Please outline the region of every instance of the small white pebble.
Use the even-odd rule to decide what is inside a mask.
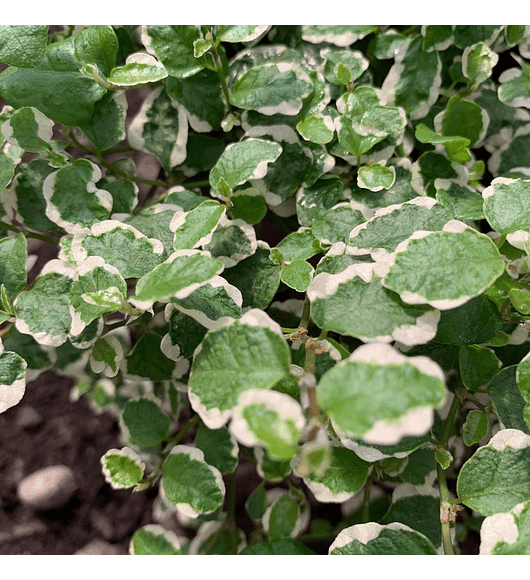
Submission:
[[[18,497],[23,504],[37,510],[42,510],[57,509],[64,506],[74,494],[77,489],[74,473],[70,468],[64,465],[56,465],[50,467],[44,468],[37,471],[24,478],[20,483],[18,487]]]

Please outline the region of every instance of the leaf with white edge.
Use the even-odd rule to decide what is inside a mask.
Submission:
[[[387,96],[388,104],[403,107],[412,121],[424,117],[438,98],[438,91],[441,84],[441,76],[442,64],[437,51],[425,52],[422,48],[423,38],[419,36],[414,39],[401,51],[396,55],[394,64],[385,78],[381,90]]]
[[[371,464],[359,458],[353,451],[340,446],[333,446],[329,466],[322,475],[310,474],[303,477],[304,482],[315,496],[317,500],[323,503],[342,503],[349,499],[362,489],[368,477]],[[300,474],[295,466],[295,474]]]
[[[419,230],[432,231],[440,231],[452,218],[452,213],[431,198],[427,197],[417,197],[402,204],[391,205],[377,210],[370,219],[352,229],[349,238],[348,250],[356,255],[371,254],[373,259],[377,259],[379,255],[384,255],[385,252],[393,252],[401,242],[407,239],[415,232]]]
[[[243,260],[233,267],[224,271],[223,276],[229,283],[236,287],[241,291],[243,298],[243,307],[248,307],[264,309],[272,302],[280,284],[280,280],[281,266],[271,261],[271,248],[264,242],[258,240],[258,245],[255,253],[249,257]]]
[[[322,214],[313,221],[311,227],[312,234],[323,244],[328,245],[332,245],[339,242],[347,243],[349,239],[351,231],[357,226],[365,221],[363,214],[356,208],[354,203],[348,202],[344,202],[334,206],[329,210]]]
[[[162,256],[162,260],[166,259],[174,252],[173,245],[174,233],[170,229],[170,224],[176,210],[176,206],[160,204],[141,211],[125,220],[124,223],[131,225],[149,238],[162,242],[164,249]]]
[[[527,426],[530,427],[530,354],[528,354],[517,364],[516,381],[519,391],[526,404],[522,413]],[[527,429],[523,430],[527,432]]]
[[[207,426],[212,429],[219,428],[224,425],[230,416],[240,394],[249,389],[270,389],[282,378],[288,374],[290,362],[289,349],[279,325],[269,318],[267,314],[257,309],[250,309],[239,319],[224,318],[214,323],[195,353],[189,380],[189,397],[192,406]]]
[[[238,464],[238,457],[239,449],[236,438],[224,427],[212,430],[201,424],[195,436],[195,446],[203,451],[206,463],[215,467],[223,474],[234,472]]]
[[[127,58],[124,66],[114,68],[110,73],[107,79],[114,89],[121,88],[136,88],[140,86],[161,81],[167,77],[168,73],[162,64],[155,58],[151,55],[142,52],[130,54]]]
[[[517,383],[517,371],[518,365],[515,364],[504,368],[492,378],[488,386],[487,392],[492,402],[496,414],[502,424],[508,429],[516,429],[530,435],[530,429],[525,420],[524,413],[526,402],[522,395]]]
[[[298,191],[296,195],[296,208],[297,218],[301,225],[306,226],[312,225],[313,221],[337,204],[343,198],[344,185],[339,176],[331,175],[324,175],[310,186],[302,186]]]
[[[437,555],[436,550],[432,543],[422,534],[401,523],[392,523],[384,525],[374,522],[359,524],[343,529],[329,548],[329,555]]]
[[[436,179],[434,183],[436,191],[436,198],[439,203],[450,210],[454,219],[466,221],[467,220],[484,220],[483,199],[480,193],[470,187],[458,184],[449,180]]]
[[[504,271],[504,262],[500,257],[498,249],[489,237],[458,221],[452,220],[445,225],[442,231],[434,232],[418,231],[397,246],[390,262],[389,272],[384,278],[382,283],[385,287],[398,293],[403,301],[410,304],[428,304],[440,310],[446,310],[456,308],[486,290]]]
[[[494,514],[487,517],[483,520],[480,531],[480,546],[479,555],[530,555],[530,501],[525,501],[517,505],[507,512]]]
[[[263,527],[271,541],[297,537],[300,533],[305,522],[299,501],[288,493],[282,493],[267,509],[262,520]]]
[[[339,142],[346,152],[353,156],[360,156],[367,153],[377,144],[381,142],[385,139],[386,135],[373,135],[375,134],[362,135],[356,131],[355,123],[345,115],[341,115],[335,119],[334,123],[337,136]]]
[[[111,195],[108,191],[97,188],[96,184],[102,177],[101,170],[94,164],[86,159],[76,159],[72,164],[49,175],[45,180],[43,186],[43,194],[46,201],[46,214],[48,218],[68,232],[73,234],[82,227],[90,227],[98,222],[108,219],[112,210],[113,200]]]
[[[3,191],[9,184],[14,177],[16,165],[14,161],[10,158],[4,155],[0,155],[0,191]]]
[[[443,145],[450,160],[455,162],[464,163],[471,160],[471,156],[468,150],[470,143],[469,139],[459,136],[445,135],[441,135],[422,124],[417,124],[415,131],[415,136],[418,141],[422,143],[428,143],[436,145]]]
[[[204,70],[186,79],[168,78],[166,83],[167,93],[185,109],[191,128],[195,131],[202,133],[220,130],[225,114],[225,106],[221,96],[221,89],[218,76],[214,71]]]
[[[455,45],[460,49],[464,49],[469,46],[482,42],[488,45],[492,44],[498,36],[501,31],[502,27],[498,25],[454,25],[453,29],[454,41]]]
[[[406,483],[396,487],[393,492],[392,497],[392,502],[388,510],[380,520],[380,524],[389,524],[393,522],[399,522],[419,532],[429,539],[436,548],[440,547],[442,540],[440,517],[440,500],[437,492],[433,489],[423,491],[410,484]]]
[[[280,460],[292,459],[296,454],[298,442],[306,423],[305,417],[299,403],[284,393],[259,389],[250,389],[241,393],[232,412],[232,419],[229,427],[230,431],[242,445],[249,447],[260,445],[265,447],[272,458]]]
[[[172,450],[162,465],[162,481],[165,493],[169,501],[176,505],[181,512],[189,517],[194,518],[201,514],[207,514],[213,512],[222,505],[225,494],[225,486],[221,474],[217,468],[207,464],[204,460],[204,454],[200,449],[178,444]]]
[[[267,207],[265,199],[262,195],[250,193],[248,189],[231,196],[232,210],[232,215],[235,220],[242,220],[250,225],[254,225],[260,223],[266,215],[267,211]]]
[[[154,55],[160,60],[170,76],[185,78],[192,76],[203,69],[202,59],[194,58],[194,42],[202,36],[198,27],[190,25],[147,25],[142,27],[142,43],[150,54]]]
[[[471,446],[482,441],[486,437],[489,426],[489,420],[487,414],[479,410],[472,410],[467,413],[465,424],[463,426],[463,441],[466,446]]]
[[[530,292],[524,288],[518,289],[519,288],[514,288],[509,291],[510,300],[515,309],[522,314],[526,315],[530,314]]]
[[[44,159],[39,158],[20,165],[10,189],[11,202],[15,208],[17,221],[38,232],[48,232],[59,230],[59,226],[48,219],[45,214],[46,204],[43,195],[43,184],[47,176],[54,172],[54,168]],[[12,163],[8,156],[0,156],[0,190],[3,190],[1,174],[3,161]]]
[[[101,315],[122,310],[127,303],[127,284],[117,269],[105,263],[103,259],[97,256],[89,258],[77,268],[78,276],[70,288],[70,301],[73,308],[72,317],[72,334],[79,334],[85,326]]]
[[[484,202],[484,213],[488,222],[495,231],[501,234],[510,234],[530,227],[530,180],[504,178],[500,177],[493,180],[490,186],[483,190],[482,195]],[[509,236],[507,241],[511,242]]]
[[[465,77],[473,83],[482,83],[491,77],[493,68],[495,67],[499,59],[499,55],[491,50],[485,43],[479,43],[478,44],[466,47],[462,56],[462,71]]]
[[[325,59],[323,71],[324,76],[327,81],[335,85],[348,84],[354,81],[362,75],[364,71],[368,69],[369,62],[360,51],[324,49],[319,55]],[[337,70],[340,71],[342,66],[347,72],[345,82],[341,82],[337,75]]]
[[[313,44],[329,43],[341,47],[345,47],[351,45],[373,32],[376,32],[380,27],[376,25],[302,25],[302,39]]]
[[[436,363],[427,357],[407,357],[386,343],[370,343],[357,348],[352,355],[324,373],[317,388],[317,400],[319,405],[331,418],[334,424],[349,435],[360,438],[367,443],[390,445],[398,443],[404,436],[411,435],[421,436],[428,432],[434,421],[434,409],[444,402],[446,394],[444,373]]]
[[[271,458],[263,447],[254,447],[254,454],[256,462],[256,469],[259,475],[264,481],[276,483],[284,480],[292,473],[291,460],[286,460],[284,461]]]
[[[105,481],[114,489],[125,489],[133,487],[142,479],[145,469],[145,464],[137,453],[128,447],[120,449],[111,449],[104,454],[100,460]]]
[[[398,476],[405,483],[409,483],[415,486],[419,486],[428,485],[429,481],[435,480],[437,470],[435,460],[431,450],[422,448],[413,452],[407,456],[407,463],[405,467]]]
[[[15,325],[19,332],[32,335],[37,342],[42,345],[58,347],[67,341],[72,322],[69,294],[72,284],[76,277],[76,270],[61,260],[51,260],[44,267],[31,286],[19,294],[14,302],[16,318]]]
[[[311,115],[307,117],[302,121],[298,122],[296,128],[299,133],[305,140],[320,144],[326,144],[333,140],[335,130],[335,126],[330,116],[318,113],[320,114]]]
[[[123,357],[123,349],[119,340],[114,336],[106,336],[97,339],[91,351],[90,364],[92,370],[97,374],[103,373],[108,377],[112,377],[116,376],[120,369],[119,364]]]
[[[219,189],[222,180],[231,189],[250,180],[262,179],[266,175],[268,168],[268,164],[274,162],[282,152],[281,146],[276,143],[261,139],[252,138],[228,145],[210,173],[209,178],[210,185],[215,189]]]
[[[160,346],[161,350],[166,357],[179,362],[180,358],[191,359],[195,350],[202,341],[207,330],[204,326],[191,317],[177,309],[174,304],[168,304],[165,311],[165,320],[169,323],[168,332],[162,339]]]
[[[25,235],[21,233],[14,237],[0,239],[0,279],[1,283],[5,288],[8,298],[12,300],[16,295],[20,291],[26,286],[27,277],[26,266],[26,261],[28,256],[27,249],[27,241]]]
[[[285,262],[291,262],[297,260],[307,260],[319,252],[314,247],[315,238],[312,233],[311,228],[301,227],[296,231],[289,234],[285,237],[277,244],[276,249],[280,251],[283,257]]]
[[[83,229],[76,232],[72,241],[72,255],[79,265],[92,257],[99,257],[118,270],[124,279],[139,278],[152,271],[161,262],[164,249],[161,240],[149,238],[133,227],[116,220],[106,220],[93,225],[90,229]]]
[[[153,332],[145,332],[136,343],[132,351],[125,357],[126,361],[125,373],[130,377],[139,378],[141,380],[150,379],[154,381],[162,381],[171,379],[175,368],[175,361],[168,358],[161,350],[161,337]]]
[[[269,25],[220,25],[218,28],[218,38],[223,42],[237,43],[240,42],[250,42],[257,39],[267,31],[270,27]]]
[[[305,292],[313,279],[314,270],[313,266],[304,260],[298,259],[284,265],[281,271],[281,279],[283,283],[292,288],[298,292]]]
[[[0,340],[0,414],[8,409],[18,404],[22,399],[25,393],[26,383],[26,375],[27,363],[21,356],[14,352],[4,350],[4,346]]]
[[[53,137],[53,122],[49,119],[37,109],[33,107],[22,107],[15,112],[2,126],[2,133],[6,140],[11,144],[20,147],[26,151],[36,153],[45,152],[51,149],[50,143]]]
[[[104,151],[116,145],[126,138],[125,125],[127,115],[128,105],[125,93],[121,91],[108,92],[102,99],[95,104],[94,108],[94,112],[89,122],[80,126],[80,128],[94,146],[100,151]],[[116,206],[112,210],[117,211]]]
[[[450,47],[453,41],[453,27],[450,25],[423,25],[421,31],[423,38],[422,47],[424,51],[431,52],[434,50],[439,51],[443,51]]]
[[[3,344],[6,351],[11,351],[16,353],[23,357],[27,364],[26,375],[26,381],[29,382],[37,377],[44,371],[53,367],[56,359],[55,351],[44,348],[40,345],[29,335],[18,332],[16,328],[11,328],[8,336],[3,337]]]
[[[24,68],[32,68],[38,65],[44,56],[48,40],[48,25],[3,25],[0,29],[0,61],[9,65]]]
[[[192,292],[189,296],[180,299],[172,298],[171,301],[177,309],[194,319],[207,329],[211,328],[215,321],[223,317],[230,317],[236,319],[242,317],[242,312],[241,308],[243,300],[242,295],[238,288],[229,284],[223,277],[216,276],[204,285]]]
[[[225,268],[229,268],[233,267],[243,260],[253,255],[257,249],[257,243],[256,234],[254,228],[242,220],[233,219],[229,219],[223,214],[216,228],[213,232],[210,240],[203,244],[204,250],[209,252],[211,256],[224,264]]]
[[[212,235],[220,220],[226,211],[225,207],[215,200],[207,200],[188,212],[176,212],[170,225],[170,229],[175,232],[174,241],[174,250],[191,249],[208,244],[211,239]]]
[[[517,504],[530,499],[530,436],[516,429],[503,429],[493,436],[487,445],[479,448],[475,453],[462,467],[458,476],[457,485],[458,497],[464,504],[480,514],[486,516],[511,510]]]
[[[519,108],[520,107],[530,108],[530,99],[529,95],[530,79],[530,65],[519,56],[512,53],[513,58],[519,63],[520,68],[513,68],[503,71],[499,77],[498,81],[500,85],[498,89],[498,97],[501,102],[511,107]]]
[[[476,391],[481,387],[487,385],[492,378],[497,374],[501,366],[501,362],[497,357],[492,349],[487,348],[476,345],[464,345],[460,347],[459,358],[459,363],[460,375],[463,383],[466,388],[471,391]]]
[[[190,295],[193,291],[209,282],[215,276],[221,273],[223,266],[221,262],[210,257],[210,253],[199,250],[180,250],[175,252],[165,261],[139,279],[136,288],[136,294],[130,301],[138,305],[150,304],[159,301],[167,301],[171,298],[182,299]]]
[[[167,530],[158,524],[148,524],[135,531],[131,538],[129,548],[129,554],[142,556],[147,555],[182,555],[182,550],[181,543],[178,537],[173,531]]]
[[[170,426],[170,419],[167,414],[163,412],[157,401],[147,398],[129,399],[124,408],[121,420],[126,427],[126,432],[131,442],[136,445],[149,447],[160,444],[167,437]]]
[[[253,110],[266,115],[273,115],[277,113],[291,116],[296,115],[302,109],[302,100],[313,91],[313,83],[307,73],[294,64],[287,62],[282,62],[253,67],[239,77],[232,90],[229,103],[241,109]]]
[[[354,451],[356,455],[365,461],[372,463],[389,458],[403,459],[407,457],[429,442],[428,436],[405,436],[397,443],[393,445],[383,445],[369,444],[365,443],[360,439],[351,438],[333,422],[333,429],[339,438],[342,444],[348,449]]]
[[[473,101],[462,99],[459,95],[451,97],[444,110],[435,117],[434,122],[434,127],[436,132],[444,136],[449,136],[462,137],[469,140],[469,146],[473,147],[482,141],[486,135],[489,122],[489,117],[486,110]]]
[[[140,110],[131,122],[128,131],[128,142],[134,149],[155,155],[166,170],[170,170],[174,167],[183,163],[186,158],[186,147],[188,135],[188,123],[186,114],[184,109],[168,95],[164,87],[156,87],[143,102]]]
[[[398,295],[385,289],[381,284],[381,278],[377,275],[375,265],[368,263],[348,265],[343,271],[335,274],[324,272],[317,274],[306,291],[311,303],[311,316],[316,325],[325,330],[337,332],[360,339],[365,342],[378,341],[389,342],[397,340],[409,346],[426,343],[433,339],[436,334],[437,323],[440,315],[437,311],[425,306],[411,306],[404,303]]]

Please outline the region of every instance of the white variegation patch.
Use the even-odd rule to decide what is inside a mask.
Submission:
[[[522,510],[525,504],[523,503],[517,505],[508,512],[495,514],[491,516],[486,517],[482,523],[480,531],[480,541],[479,555],[490,555],[497,544],[501,542],[509,544],[513,544],[519,539],[519,529],[517,525],[516,518]]]
[[[145,471],[146,465],[135,451],[127,447],[120,449],[110,449],[101,457],[100,462],[103,474],[107,483],[114,489],[125,489],[131,486],[121,484],[113,479],[110,471],[107,466],[105,459],[110,456],[122,456],[131,460],[141,469],[142,473]]]
[[[344,547],[354,541],[358,541],[365,545],[369,542],[377,538],[383,529],[413,531],[411,528],[398,522],[391,523],[386,525],[382,525],[375,522],[371,522],[363,524],[358,524],[347,528],[341,531],[329,548],[329,554],[332,554],[334,550]]]

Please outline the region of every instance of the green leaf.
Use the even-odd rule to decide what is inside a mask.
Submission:
[[[135,228],[116,220],[105,220],[95,224],[89,229],[80,230],[75,233],[72,243],[72,255],[78,264],[82,264],[88,259],[95,256],[101,257],[105,262],[118,270],[124,279],[139,278],[151,272],[162,260],[164,249],[161,240],[154,238],[148,238]]]
[[[493,68],[496,66],[499,58],[498,54],[494,52],[484,43],[479,43],[472,46],[466,47],[462,56],[462,71],[465,77],[469,79],[471,83],[482,83],[486,80],[491,77]]]
[[[478,410],[472,410],[467,414],[463,429],[463,440],[465,445],[471,446],[482,441],[487,434],[489,425],[488,415]]]
[[[437,311],[421,306],[411,306],[402,302],[396,294],[385,289],[381,284],[381,279],[371,263],[352,264],[336,274],[324,272],[317,274],[307,290],[307,294],[311,303],[311,316],[316,325],[324,330],[337,332],[368,342],[376,340],[386,342],[397,340],[410,346],[425,343],[434,338],[439,315]]]
[[[264,529],[272,541],[295,537],[298,535],[300,526],[299,522],[300,518],[300,507],[298,501],[288,493],[283,493],[269,506],[264,515],[263,520]]]
[[[24,334],[31,334],[38,343],[47,346],[59,346],[67,341],[72,322],[69,295],[70,289],[76,276],[75,270],[66,263],[59,260],[51,260],[45,266],[35,280],[31,287],[21,292],[14,301],[14,305],[16,317],[15,325],[18,331]]]
[[[302,100],[312,92],[313,84],[310,77],[299,67],[291,63],[285,62],[256,66],[241,75],[233,87],[230,97],[230,103],[240,109],[253,110],[266,115],[273,115],[277,113],[291,116],[296,114],[302,109]]]
[[[21,356],[14,352],[4,351],[4,346],[0,341],[0,414],[8,409],[18,404],[24,396],[26,385],[26,373],[27,363]]]
[[[447,135],[441,135],[431,130],[423,124],[419,124],[416,126],[415,135],[416,139],[422,143],[440,144],[444,146],[450,160],[462,163],[472,160],[468,149],[470,143],[469,139],[463,137]]]
[[[142,28],[142,43],[150,54],[154,54],[162,63],[170,76],[178,78],[187,78],[201,71],[204,67],[202,60],[194,57],[194,42],[201,37],[200,31],[196,26],[188,25],[147,25]]]
[[[231,144],[227,147],[210,173],[209,178],[210,185],[215,189],[219,189],[222,179],[231,190],[249,180],[261,179],[266,175],[268,164],[275,161],[279,156],[282,150],[281,146],[270,141],[252,138]]]
[[[434,123],[436,132],[444,136],[448,136],[461,137],[467,139],[470,147],[474,147],[476,143],[482,141],[486,133],[489,122],[489,118],[486,111],[473,101],[465,100],[456,94],[449,101],[444,111],[435,117]]]
[[[369,62],[360,51],[324,49],[320,54],[325,60],[323,72],[325,79],[330,83],[335,85],[348,84],[354,81],[362,75],[364,71],[369,67]],[[342,74],[344,83],[338,78],[338,74]]]
[[[204,326],[186,314],[176,309],[175,304],[168,304],[165,313],[165,318],[169,325],[168,332],[162,339],[160,347],[165,356],[173,360],[178,361],[182,357],[187,359],[191,359],[195,350],[201,342],[207,330]]]
[[[239,395],[237,403],[232,412],[232,419],[230,425],[230,431],[243,446],[250,447],[258,445],[264,446],[271,458],[281,460],[290,460],[295,456],[299,440],[306,423],[305,417],[299,403],[284,393],[259,389],[248,389]]]
[[[403,301],[412,304],[428,304],[441,310],[453,309],[485,291],[504,271],[504,262],[500,257],[498,250],[490,238],[467,226],[463,222],[451,221],[439,232],[417,232],[397,247],[394,253],[394,262],[382,282],[385,287],[398,293]],[[416,275],[419,270],[425,274],[420,278]]]
[[[357,209],[353,203],[343,202],[345,203],[339,203],[317,217],[312,222],[311,229],[313,236],[319,240],[322,245],[332,245],[338,242],[347,243],[349,239],[351,230],[365,221],[363,214]]]
[[[526,423],[526,425],[530,427],[530,354],[527,354],[517,366],[516,380],[519,391],[526,404],[523,410],[523,417]],[[527,432],[527,429],[523,430]]]
[[[456,25],[453,27],[454,41],[455,45],[460,49],[464,49],[469,46],[482,42],[486,44],[491,45],[497,37],[502,27],[498,25]]]
[[[363,38],[373,32],[377,31],[379,27],[376,25],[302,25],[302,37],[305,41],[316,44],[327,43],[342,47],[348,46]]]
[[[165,261],[139,279],[136,288],[136,295],[130,300],[136,303],[152,303],[163,300],[167,300],[173,297],[179,299],[188,297],[194,290],[207,283],[215,276],[219,274],[223,269],[222,263],[213,259],[206,253],[199,250],[181,250],[174,253]]]
[[[260,483],[252,492],[248,497],[245,503],[245,509],[249,516],[255,521],[261,520],[268,506],[267,493],[265,489],[264,483]]]
[[[495,412],[502,423],[507,429],[516,429],[530,435],[530,429],[526,423],[524,416],[524,410],[526,402],[522,395],[517,383],[517,373],[518,365],[515,364],[504,368],[493,377],[489,383],[487,391],[493,405]]]
[[[223,42],[237,43],[240,42],[250,42],[258,38],[268,30],[271,27],[267,25],[219,25],[217,32],[218,38]]]
[[[113,489],[124,489],[133,487],[142,479],[145,468],[145,463],[143,463],[140,456],[134,451],[127,447],[120,449],[111,449],[102,456],[100,461],[106,482],[110,484]]]
[[[238,320],[225,318],[215,323],[205,337],[200,348],[195,353],[189,380],[189,395],[192,406],[207,426],[213,430],[224,425],[230,416],[240,394],[249,389],[269,389],[288,373],[290,361],[289,348],[283,337],[280,327],[263,312],[256,309],[250,309]]]
[[[51,149],[50,143],[53,137],[53,123],[44,115],[38,110],[33,107],[22,107],[13,114],[2,126],[2,133],[8,142],[29,152],[37,153],[47,151]]]
[[[358,524],[342,530],[329,548],[329,555],[437,555],[436,550],[432,543],[422,534],[401,523],[393,523],[382,525],[375,522],[364,524]]]
[[[114,89],[123,88],[137,88],[143,85],[159,82],[167,77],[168,73],[162,64],[155,58],[151,55],[142,52],[132,54],[127,57],[125,65],[118,67],[112,69],[107,79]]]
[[[225,427],[212,430],[201,424],[195,436],[195,443],[196,447],[203,451],[206,463],[215,467],[223,474],[234,472],[238,464],[238,456],[239,448],[235,439]]]
[[[14,161],[10,158],[4,155],[0,156],[0,191],[3,191],[9,184],[14,177],[16,165]]]
[[[180,79],[169,77],[166,84],[168,94],[179,103],[186,111],[189,123],[194,131],[205,133],[220,130],[225,113],[225,106],[221,96],[221,89],[218,76],[214,71],[204,70],[188,78]]]
[[[0,239],[0,282],[5,288],[8,298],[12,300],[26,285],[27,276],[26,269],[26,261],[28,256],[27,247],[27,241],[25,235],[21,233],[15,237]]]
[[[92,369],[96,374],[100,374],[104,372],[107,377],[112,377],[116,376],[120,369],[119,364],[123,357],[123,350],[120,341],[114,336],[107,335],[96,340],[91,352],[90,364]]]
[[[375,192],[390,188],[395,181],[395,171],[392,166],[388,167],[379,163],[368,166],[363,166],[359,168],[357,178],[357,186]]]
[[[0,61],[9,65],[24,68],[33,68],[39,65],[43,58],[45,53],[48,40],[48,25],[4,25],[0,27]]]
[[[387,96],[389,105],[404,107],[411,120],[424,118],[438,98],[438,90],[441,84],[441,62],[437,51],[426,52],[422,49],[423,39],[420,35],[415,38],[401,51],[396,55],[395,62],[384,81],[382,87],[383,93]]]
[[[315,239],[310,228],[301,227],[296,231],[290,233],[277,244],[276,249],[280,251],[283,257],[285,262],[292,262],[296,260],[307,260],[319,252],[313,246]]]
[[[258,246],[254,254],[238,263],[237,265],[228,269],[223,272],[223,277],[231,284],[235,286],[241,291],[243,298],[243,307],[247,307],[265,309],[272,301],[278,289],[280,282],[280,277],[281,267],[271,260],[271,251],[267,244],[259,240]]]
[[[433,50],[440,51],[446,50],[453,42],[453,27],[450,25],[427,25],[422,27],[421,34],[422,32],[423,40],[422,47],[425,52],[432,52]]]
[[[158,403],[154,400],[143,398],[131,399],[125,405],[122,417],[123,424],[126,426],[128,437],[133,444],[146,447],[158,445],[167,437],[170,425],[170,418],[161,409]]]
[[[367,479],[371,465],[360,458],[352,451],[341,446],[332,446],[329,466],[322,475],[313,473],[303,476],[304,482],[315,496],[317,500],[323,503],[341,503],[352,497],[361,490]],[[295,474],[302,475],[295,468]]]
[[[467,186],[460,185],[449,180],[445,180],[435,179],[436,198],[439,203],[449,209],[455,219],[464,221],[469,220],[480,220],[484,219],[483,203],[483,197],[475,190]]]
[[[395,251],[398,245],[418,230],[429,231],[439,231],[451,220],[452,216],[448,210],[428,197],[416,197],[408,202],[389,206],[385,208],[378,209],[370,219],[352,229],[349,238],[349,251],[356,255],[371,254],[374,259],[383,251],[390,252]]]
[[[114,92],[106,95],[95,104],[93,113],[90,121],[80,126],[80,128],[97,150],[104,151],[118,144],[126,138],[125,127],[128,105],[124,92]],[[119,210],[114,207],[115,212]]]
[[[491,379],[497,374],[501,366],[501,361],[498,359],[493,350],[476,345],[465,345],[460,347],[459,360],[459,365],[461,378],[464,385],[469,391],[475,391],[488,384]]]
[[[498,513],[487,517],[483,520],[480,531],[481,541],[479,555],[526,555],[530,554],[530,544],[529,540],[530,520],[529,514],[530,510],[530,501],[525,501],[515,506],[508,513]]]
[[[96,184],[102,177],[100,168],[86,159],[76,159],[72,164],[48,175],[43,184],[43,194],[47,204],[46,213],[48,218],[69,233],[75,233],[80,227],[90,227],[98,222],[108,219],[112,210],[113,200],[111,195],[108,191],[97,188]]]
[[[148,524],[135,531],[130,540],[129,553],[132,555],[178,555],[182,554],[181,544],[179,539],[174,532],[164,529],[161,525],[155,524]]]
[[[222,505],[225,493],[225,486],[220,472],[214,467],[204,462],[204,454],[200,449],[178,444],[172,450],[162,465],[162,481],[165,493],[169,501],[176,505],[181,512],[189,517],[196,517],[201,514],[207,514],[213,512]]]
[[[475,453],[462,467],[458,476],[457,489],[459,499],[467,506],[482,515],[488,516],[501,512],[509,511],[516,505],[530,498],[530,437],[524,433],[515,429],[503,429],[494,436],[487,445],[479,448]]]
[[[174,250],[192,249],[202,245],[206,245],[211,239],[213,233],[219,222],[226,211],[225,207],[215,200],[206,200],[196,207],[187,212],[176,212],[170,225],[170,229],[175,232],[174,241]]]
[[[530,180],[504,178],[500,177],[493,180],[490,186],[484,189],[482,193],[484,201],[484,213],[486,218],[493,229],[501,234],[508,234],[507,238],[510,243],[511,238],[510,234],[530,227],[530,205],[529,200],[530,184]]]
[[[335,131],[335,127],[330,116],[328,116],[318,113],[320,114],[311,115],[305,118],[304,120],[297,123],[296,128],[299,133],[305,140],[320,144],[324,144],[328,143],[333,139]]]
[[[308,548],[303,544],[291,539],[281,539],[279,540],[262,542],[248,546],[239,552],[239,555],[253,555],[264,556],[287,555],[316,555],[316,553]]]
[[[150,379],[154,381],[162,381],[171,379],[175,368],[175,363],[164,355],[161,350],[161,337],[153,332],[145,332],[134,346],[133,350],[126,356],[126,373],[131,377],[139,377],[142,379]]]
[[[186,114],[183,108],[168,95],[164,87],[156,87],[143,102],[138,114],[134,117],[128,130],[128,142],[135,149],[156,155],[162,165],[168,172],[172,168],[183,163],[186,158],[186,146],[188,135],[188,123]]]
[[[314,270],[313,266],[304,260],[298,259],[285,265],[282,269],[281,274],[281,281],[298,292],[305,292],[313,278]]]
[[[498,81],[500,85],[498,89],[498,97],[501,102],[511,107],[530,107],[530,102],[528,92],[530,84],[530,65],[517,55],[512,55],[515,60],[519,63],[520,68],[513,68],[503,71],[499,77]]]
[[[317,388],[318,406],[329,415],[334,425],[350,436],[358,437],[367,443],[386,445],[396,444],[406,435],[424,435],[431,427],[434,420],[434,409],[442,404],[446,395],[444,373],[436,363],[425,357],[407,357],[392,347],[383,343],[371,343],[357,348],[352,355],[324,373]]]
[[[260,223],[267,213],[267,208],[265,199],[261,194],[254,195],[253,190],[245,190],[242,192],[231,196],[232,210],[232,214],[233,218],[242,220],[250,225],[254,225]]]

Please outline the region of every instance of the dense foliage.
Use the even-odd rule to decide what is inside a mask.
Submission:
[[[107,481],[113,488],[158,489],[152,524],[141,528],[131,538],[130,554],[311,554],[319,538],[329,554],[452,554],[474,541],[482,554],[530,554],[530,81],[530,29],[524,25],[342,26],[43,26],[0,26],[0,96],[7,104],[1,112],[0,220],[0,413],[22,401],[27,383],[49,368],[74,378],[72,398],[86,397],[97,412],[113,412],[122,432],[123,448],[109,450],[100,460]],[[245,521],[236,503],[238,472],[252,463],[262,482],[244,499]],[[27,240],[57,250],[35,275]],[[190,532],[186,538],[163,526],[170,515]],[[322,518],[319,505],[339,505],[340,518]],[[158,167],[158,176],[145,177],[140,159]]]

